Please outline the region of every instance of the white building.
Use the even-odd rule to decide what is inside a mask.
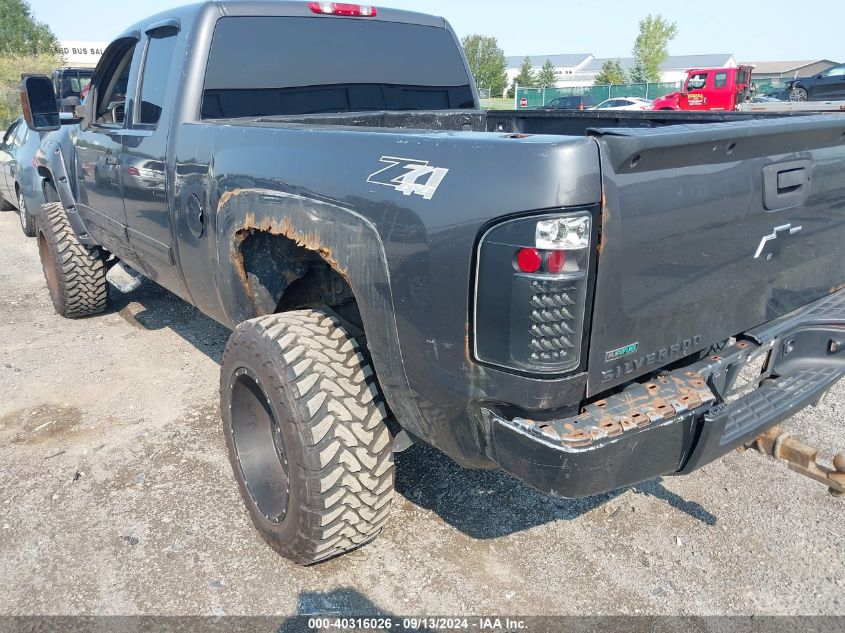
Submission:
[[[567,77],[571,76],[579,71],[579,69],[595,58],[592,54],[559,54],[557,55],[547,55],[529,56],[532,63],[532,68],[535,75],[541,71],[546,61],[549,60],[555,65],[555,73],[559,77],[561,82]],[[520,72],[525,56],[519,57],[506,57],[508,85],[510,87]]]
[[[105,50],[107,43],[103,42],[79,41],[65,40],[59,42],[58,54],[63,58],[63,65],[67,67],[86,68],[94,68]]]

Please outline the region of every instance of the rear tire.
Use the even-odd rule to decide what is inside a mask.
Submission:
[[[24,234],[28,237],[35,237],[36,233],[35,218],[28,212],[25,199],[22,192],[18,191],[18,210],[21,226]]]
[[[70,224],[61,203],[49,203],[44,205],[37,221],[37,232],[39,252],[50,296],[57,313],[67,318],[76,319],[98,314],[106,310],[108,298],[105,263],[99,247],[90,249],[80,243]]]
[[[385,422],[386,411],[371,368],[358,345],[335,316],[316,310],[303,310],[253,319],[240,325],[227,344],[221,368],[221,410],[229,456],[239,488],[253,523],[267,542],[281,555],[302,565],[318,563],[363,546],[376,538],[387,520],[393,492],[394,473],[391,436]]]

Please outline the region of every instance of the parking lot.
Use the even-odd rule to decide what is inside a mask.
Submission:
[[[103,316],[74,322],[55,316],[45,290],[35,241],[23,237],[14,211],[0,217],[0,615],[54,614],[279,615],[324,613],[461,614],[845,614],[845,529],[842,503],[820,486],[755,453],[734,454],[687,478],[668,478],[593,499],[560,502],[535,493],[503,473],[464,471],[434,450],[418,446],[397,457],[397,495],[389,525],[377,541],[360,551],[312,568],[295,567],[273,553],[253,529],[242,505],[226,456],[218,412],[218,364],[229,332],[177,298],[148,282],[131,296],[113,296],[113,310]],[[839,385],[820,408],[807,411],[789,423],[791,430],[822,447],[825,459],[845,447],[845,387]]]

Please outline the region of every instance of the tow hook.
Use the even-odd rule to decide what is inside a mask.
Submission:
[[[771,429],[748,446],[762,453],[787,462],[790,470],[819,482],[827,486],[831,494],[837,497],[845,497],[845,453],[839,453],[834,457],[832,469],[817,463],[819,449],[809,445],[796,438],[792,437],[783,427],[779,426]]]

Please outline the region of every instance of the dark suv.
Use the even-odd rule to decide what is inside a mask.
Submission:
[[[579,95],[575,96],[558,97],[547,104],[538,108],[544,110],[583,110],[592,108],[596,106],[598,102],[591,95]]]

